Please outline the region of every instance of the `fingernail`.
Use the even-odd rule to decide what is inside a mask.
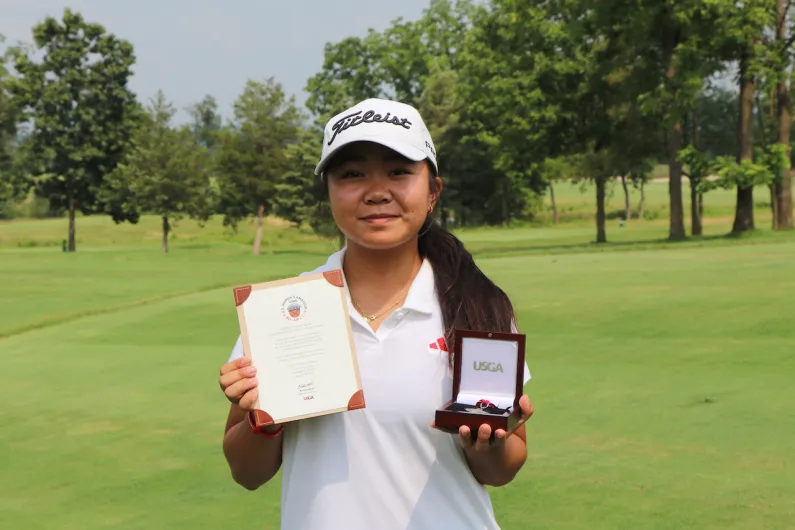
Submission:
[[[250,376],[254,375],[256,372],[256,368],[252,366],[245,369],[244,370],[244,374]]]

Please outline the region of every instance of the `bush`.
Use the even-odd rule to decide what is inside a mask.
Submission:
[[[52,217],[53,213],[50,210],[48,201],[42,197],[37,197],[33,191],[30,191],[26,197],[20,200],[0,204],[0,219],[28,218],[37,219]]]

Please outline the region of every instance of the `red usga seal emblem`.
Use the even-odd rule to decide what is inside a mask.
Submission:
[[[302,319],[306,313],[307,307],[305,301],[301,298],[297,296],[293,296],[284,300],[282,307],[282,311],[284,315],[288,320],[295,321]]]

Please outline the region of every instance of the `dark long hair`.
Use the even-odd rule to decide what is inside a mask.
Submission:
[[[485,275],[476,264],[472,255],[458,238],[435,221],[430,212],[419,234],[419,252],[421,257],[428,260],[433,268],[435,280],[435,288],[442,312],[445,335],[452,365],[456,329],[502,332],[508,333],[513,331],[516,318],[513,306],[507,294]],[[434,172],[431,167],[431,187],[434,192]]]

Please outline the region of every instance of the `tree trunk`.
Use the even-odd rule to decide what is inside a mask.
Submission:
[[[670,207],[669,240],[680,240],[686,237],[684,222],[684,210],[682,194],[682,165],[678,155],[682,147],[682,126],[679,118],[667,130],[668,151],[667,156],[669,164],[669,193]],[[677,100],[675,87],[673,81],[677,73],[674,60],[675,52],[678,41],[678,29],[673,19],[672,7],[668,7],[667,22],[662,34],[662,45],[667,89],[671,92],[673,102]],[[668,109],[675,112],[675,108]]]
[[[640,188],[640,196],[639,207],[638,218],[643,221],[645,213],[645,180],[641,181]]]
[[[752,116],[754,92],[755,87],[753,79],[749,79],[747,75],[747,57],[742,58],[740,72],[740,106],[739,129],[739,151],[737,159],[738,163],[744,160],[753,160]],[[755,229],[754,220],[753,185],[744,187],[739,183],[737,187],[736,209],[732,232],[737,233]]]
[[[553,224],[557,225],[559,222],[559,215],[558,211],[555,197],[554,186],[551,180],[549,182],[550,196],[553,213]]]
[[[771,201],[772,227],[773,230],[777,230],[779,228],[778,221],[779,223],[778,206],[778,183],[772,183],[769,187],[770,191]]]
[[[503,179],[502,191],[501,196],[501,206],[502,224],[504,227],[508,225],[508,208],[507,203],[508,183],[507,179]]]
[[[790,169],[784,169],[782,178],[780,182],[776,184],[776,196],[777,208],[776,206],[777,221],[776,228],[778,229],[794,227],[793,220],[793,206],[792,183],[792,174]]]
[[[701,236],[703,232],[701,215],[699,211],[699,194],[698,190],[699,178],[695,177],[690,179],[690,191],[691,213],[691,228],[692,236]]]
[[[683,240],[686,236],[684,222],[684,210],[682,192],[682,165],[678,154],[682,147],[682,137],[681,122],[677,121],[671,126],[668,132],[669,185],[670,209],[669,240]]]
[[[170,225],[169,220],[167,215],[162,215],[162,249],[163,253],[168,253],[169,250],[168,245],[168,239],[170,231]]]
[[[626,180],[626,177],[622,175],[621,177],[621,181],[625,197],[625,221],[631,220],[631,208],[630,195]]]
[[[264,205],[259,205],[258,209],[257,218],[257,226],[255,236],[253,251],[253,255],[259,255],[261,251],[261,245],[263,232],[264,216]]]
[[[778,182],[774,184],[774,229],[789,228],[793,226],[793,212],[792,179],[791,170],[784,168]],[[791,113],[789,95],[785,72],[781,72],[781,78],[777,87],[778,103],[778,142],[786,147],[786,159],[790,161],[791,151],[790,147],[791,125]],[[784,41],[786,37],[786,9],[783,0],[777,0],[777,40]]]
[[[74,198],[70,195],[68,199],[69,204],[68,221],[68,252],[76,252],[76,243],[75,210],[76,210]]]
[[[597,243],[606,243],[605,214],[605,179],[600,177],[596,179],[597,209]]]
[[[699,220],[703,220],[704,216],[703,203],[703,199],[704,195],[703,192],[698,191],[698,208]]]

